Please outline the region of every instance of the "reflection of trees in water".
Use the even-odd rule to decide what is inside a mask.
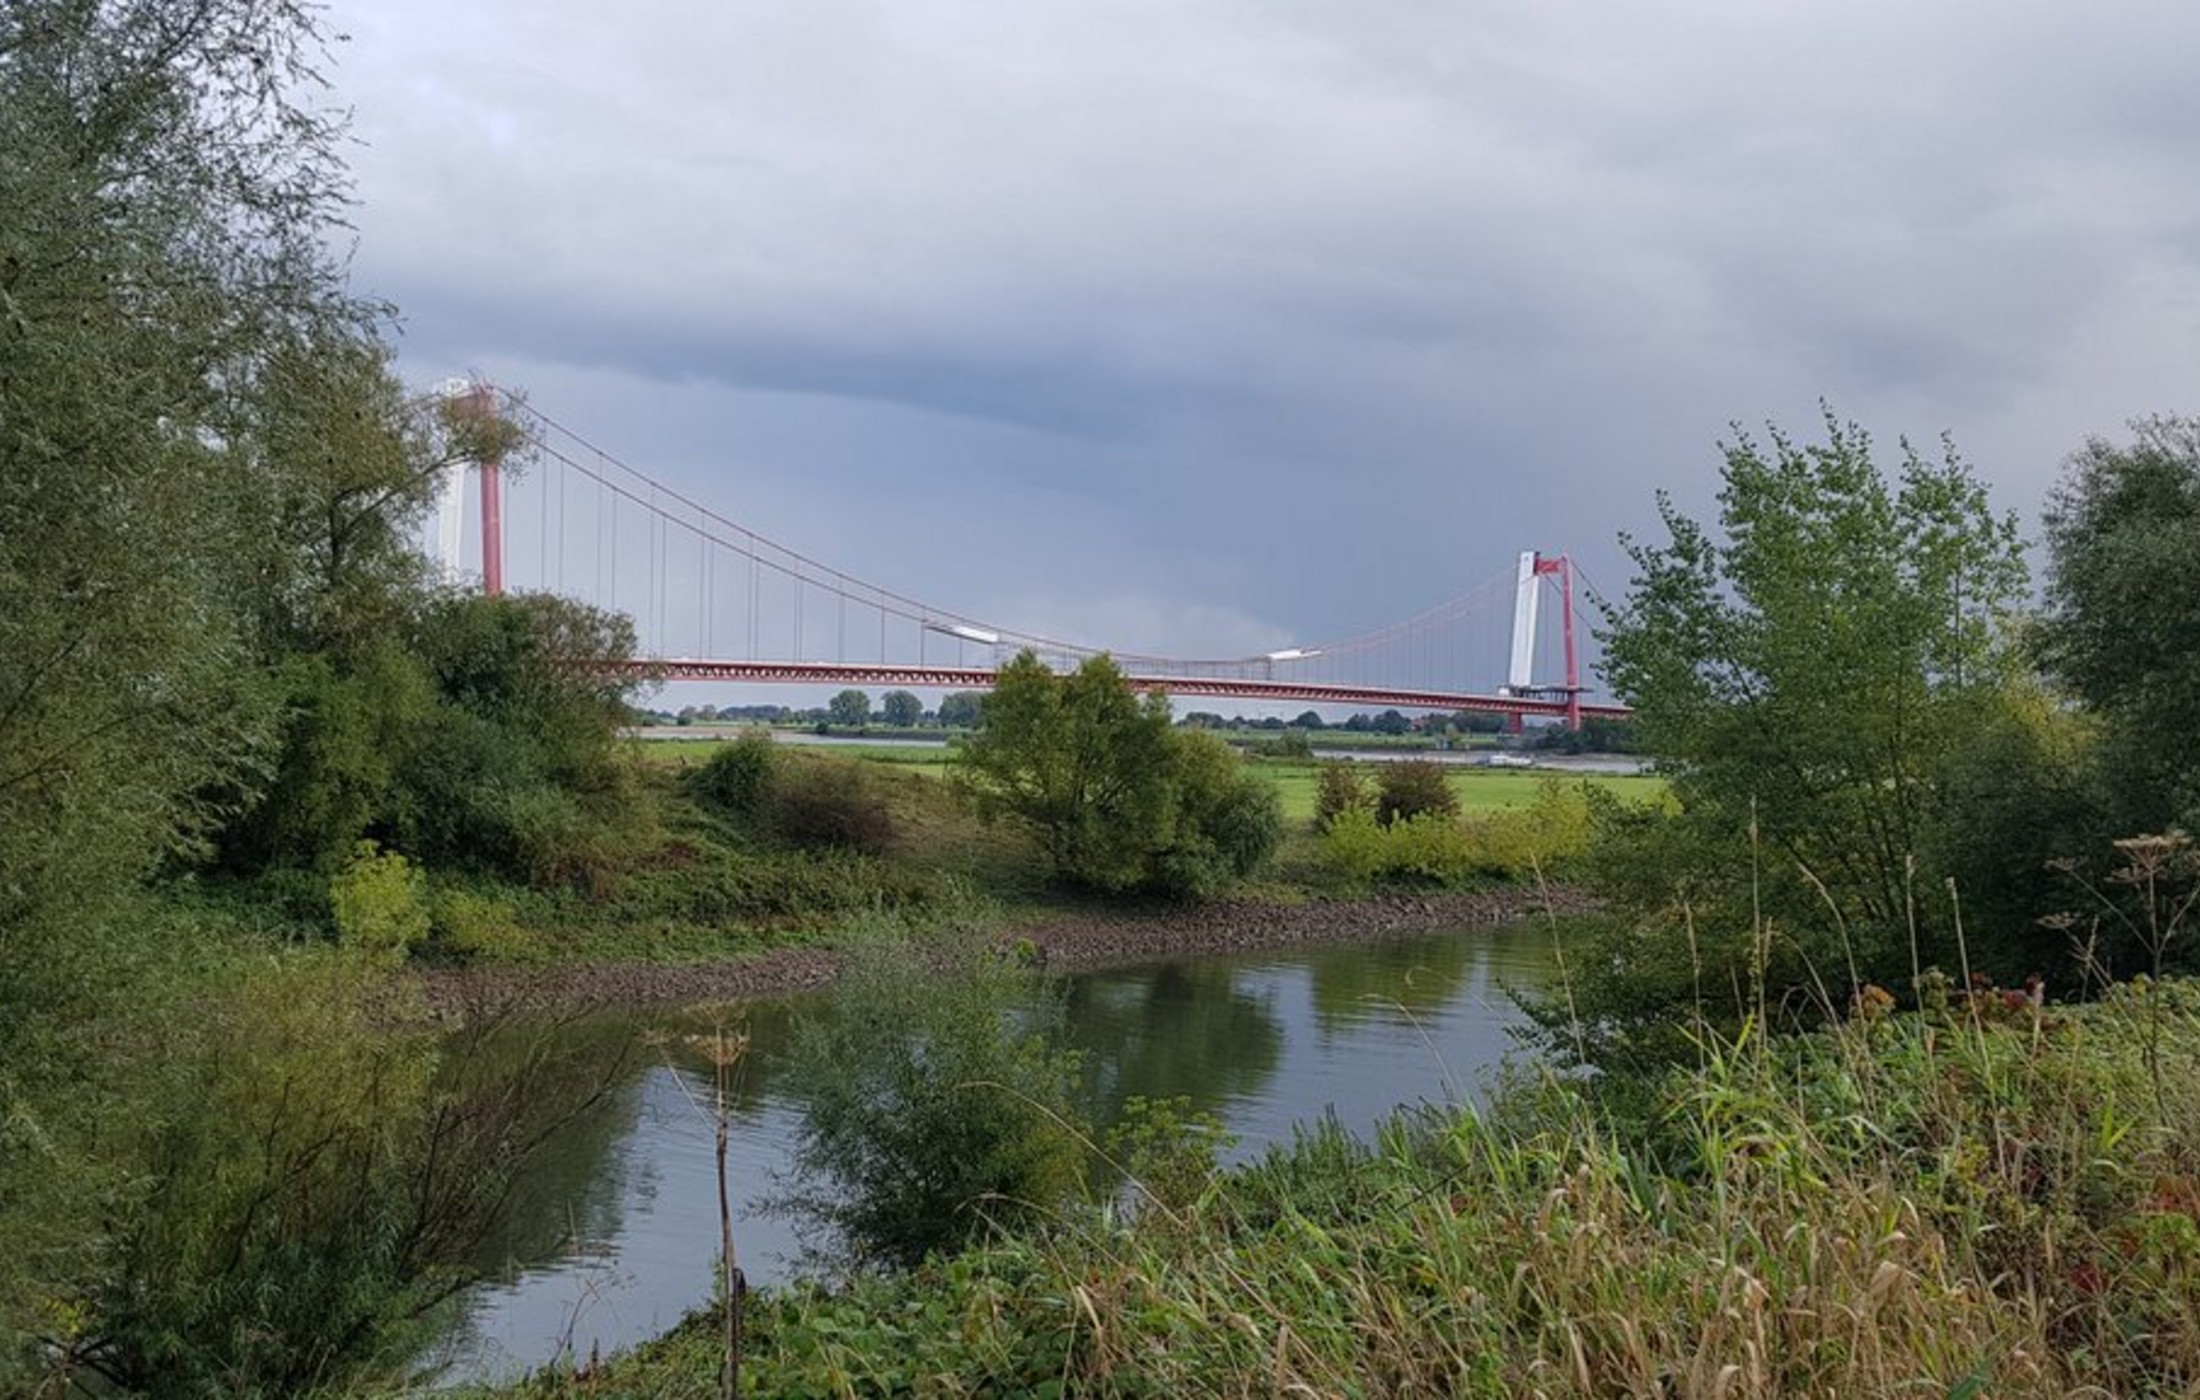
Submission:
[[[1318,1029],[1325,1035],[1372,1020],[1408,1025],[1440,1013],[1476,991],[1501,1004],[1511,988],[1532,989],[1545,981],[1551,963],[1547,936],[1530,926],[1460,932],[1403,941],[1322,949],[1307,955],[1311,1001]]]
[[[492,1273],[558,1256],[571,1239],[610,1239],[620,1227],[618,1174],[610,1168],[620,1144],[634,1132],[642,1102],[641,1077],[650,1062],[637,1043],[637,1023],[628,1017],[518,1018],[447,1041],[441,1091],[463,1103],[511,1102],[518,1141],[543,1140],[512,1180],[500,1221],[482,1242],[474,1262]]]
[[[1240,989],[1235,968],[1223,963],[1174,963],[1136,972],[1092,975],[1070,981],[1064,1042],[1080,1053],[1086,1090],[1097,1123],[1115,1122],[1123,1103],[1133,1095],[1156,1099],[1186,1094],[1200,1108],[1215,1108],[1227,1100],[1259,1093],[1272,1078],[1280,1058],[1285,1033],[1268,998]]]
[[[712,1090],[711,1038],[718,1028],[747,1037],[747,1045],[731,1077],[728,1101],[736,1120],[755,1116],[783,1083],[794,1020],[825,1002],[823,998],[804,997],[764,1000],[723,1007],[704,1007],[662,1014],[650,1023],[646,1036],[651,1061],[676,1067],[694,1090],[707,1098]]]
[[[1486,961],[1487,944],[1471,936],[1452,937],[1320,950],[1308,958],[1310,997],[1317,1025],[1324,1035],[1371,1019],[1396,1024],[1420,1020],[1452,1004]]]

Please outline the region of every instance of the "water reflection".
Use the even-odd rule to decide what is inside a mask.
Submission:
[[[1373,1019],[1410,1027],[1456,1001],[1478,971],[1487,970],[1494,947],[1488,939],[1453,938],[1320,951],[1308,956],[1307,965],[1314,1022],[1325,1036],[1352,1032]]]
[[[1513,1048],[1507,1030],[1519,1020],[1503,989],[1539,983],[1549,959],[1547,934],[1528,929],[1468,930],[1379,944],[1178,961],[1076,976],[1066,989],[1065,1042],[1080,1053],[1094,1120],[1106,1127],[1129,1096],[1185,1096],[1221,1117],[1245,1156],[1289,1139],[1293,1126],[1332,1111],[1347,1127],[1364,1132],[1398,1105],[1471,1096],[1477,1075]],[[666,1328],[709,1294],[717,1231],[708,1060],[688,1036],[709,1033],[709,1016],[605,1018],[560,1030],[560,1048],[575,1065],[616,1066],[610,1090],[575,1121],[517,1190],[515,1218],[492,1259],[519,1262],[511,1281],[478,1293],[463,1327],[441,1354],[450,1380],[509,1376],[566,1352],[581,1357],[634,1344]],[[750,1004],[739,1011],[751,1045],[734,1083],[732,1171],[742,1263],[754,1283],[784,1278],[800,1250],[787,1221],[759,1213],[785,1169],[802,1110],[784,1089],[785,1056],[796,1016],[829,1013],[830,1001],[816,997]]]
[[[1234,1101],[1258,1096],[1270,1082],[1282,1051],[1286,1032],[1274,1009],[1272,994],[1239,986],[1240,968],[1225,961],[1172,962],[1149,968],[1078,978],[1068,988],[1063,1039],[1080,1054],[1085,1085],[1096,1123],[1114,1122],[1127,1098],[1187,1096],[1200,1108],[1218,1112]]]

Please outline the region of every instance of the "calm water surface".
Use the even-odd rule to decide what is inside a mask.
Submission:
[[[1547,932],[1523,927],[1444,932],[1401,941],[1180,960],[1080,975],[1070,981],[1066,1038],[1082,1055],[1095,1118],[1106,1125],[1128,1096],[1188,1096],[1239,1136],[1238,1159],[1290,1139],[1293,1126],[1329,1112],[1362,1134],[1399,1105],[1475,1098],[1481,1074],[1515,1048],[1508,1031],[1521,1020],[1505,989],[1539,985],[1551,964]],[[613,1090],[566,1133],[525,1184],[512,1231],[494,1244],[494,1259],[514,1263],[507,1282],[479,1290],[457,1332],[434,1358],[448,1382],[509,1377],[558,1357],[626,1348],[666,1329],[709,1294],[718,1234],[709,1068],[685,1040],[697,1024],[671,1016],[595,1020],[561,1033],[599,1043]],[[787,1221],[756,1211],[783,1172],[802,1109],[779,1085],[793,1017],[829,1013],[829,999],[758,1002],[741,1009],[752,1047],[739,1072],[732,1151],[738,1253],[752,1284],[784,1279],[799,1266],[801,1245]]]

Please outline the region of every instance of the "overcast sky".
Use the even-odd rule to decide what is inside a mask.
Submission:
[[[1430,3],[1195,0],[963,3],[338,0],[338,95],[356,111],[357,285],[402,307],[401,371],[418,384],[470,372],[519,388],[566,425],[764,533],[909,595],[1008,625],[1121,648],[1232,655],[1375,627],[1486,580],[1523,548],[1573,551],[1606,589],[1626,583],[1616,532],[1649,528],[1657,487],[1706,509],[1730,421],[1812,432],[1821,397],[1893,446],[1946,434],[2029,525],[2065,454],[2137,414],[2193,410],[2200,339],[2200,6],[2183,3]]]

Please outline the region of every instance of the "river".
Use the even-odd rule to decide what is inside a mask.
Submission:
[[[1083,974],[1070,978],[1065,1038],[1082,1054],[1091,1109],[1104,1127],[1128,1096],[1185,1096],[1218,1115],[1239,1141],[1230,1156],[1238,1160],[1290,1139],[1294,1126],[1329,1112],[1362,1134],[1399,1105],[1476,1098],[1481,1075],[1515,1048],[1509,1031],[1521,1021],[1506,988],[1538,986],[1552,963],[1547,931],[1521,926],[1444,931],[1393,941],[1177,960]],[[718,1233],[708,1068],[685,1047],[698,1023],[657,1013],[599,1019],[560,1031],[599,1047],[612,1090],[565,1133],[520,1186],[511,1230],[492,1245],[506,1280],[474,1291],[453,1334],[431,1359],[445,1383],[508,1378],[553,1359],[627,1347],[665,1330],[709,1294]],[[831,1012],[827,993],[751,1003],[738,1012],[751,1044],[736,1087],[732,1154],[738,1254],[752,1284],[785,1279],[800,1266],[800,1244],[787,1220],[758,1209],[777,1188],[802,1109],[777,1087],[793,1018]]]

